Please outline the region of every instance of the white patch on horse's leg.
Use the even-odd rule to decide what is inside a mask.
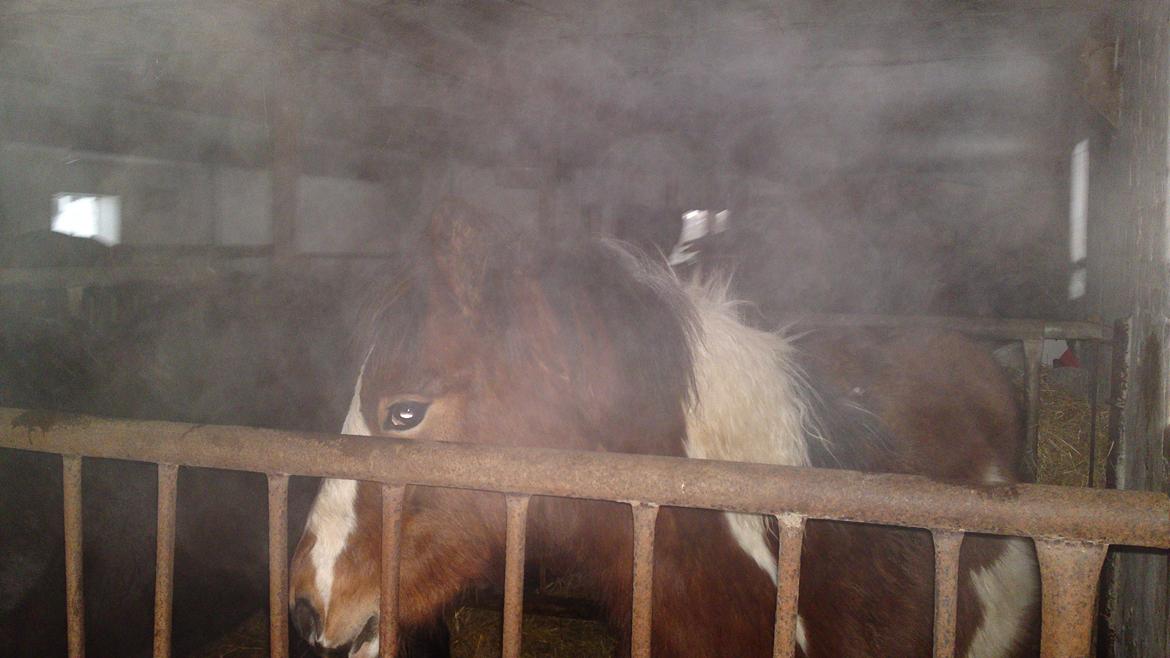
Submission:
[[[725,513],[724,515],[729,525],[732,535],[742,550],[747,553],[776,585],[778,579],[777,557],[771,550],[765,538],[767,531],[763,516],[751,514],[733,513]],[[798,644],[807,656],[808,650],[808,642],[803,619],[797,615],[796,639]]]
[[[752,558],[756,563],[771,579],[775,583],[777,579],[777,571],[776,556],[770,548],[766,539],[767,531],[763,517],[759,515],[736,513],[724,513],[732,534],[740,548]]]
[[[1009,654],[1021,637],[1026,613],[1029,607],[1035,603],[1039,594],[1037,563],[1026,538],[1012,538],[1005,541],[1004,549],[1000,556],[987,568],[975,570],[971,576],[971,582],[981,606],[982,619],[966,654],[967,658],[998,658]]]
[[[699,319],[699,330],[692,348],[697,394],[686,415],[687,431],[686,453],[688,457],[799,466],[808,464],[807,435],[818,436],[805,402],[807,394],[799,372],[792,361],[793,348],[782,336],[750,328],[741,323],[732,304],[725,299],[725,289],[710,286],[688,288]],[[776,557],[769,546],[764,516],[749,514],[725,513],[733,539],[775,584],[777,579]],[[797,618],[797,643],[807,655],[808,645],[803,619]]]
[[[321,601],[320,615],[324,620],[328,612],[333,584],[336,561],[346,547],[348,538],[356,527],[356,504],[357,482],[352,480],[328,479],[323,482],[315,501],[306,528],[312,532],[316,540],[310,551],[310,559],[315,571],[315,585]],[[365,365],[364,361],[356,381],[352,398],[342,429],[343,434],[371,436],[370,431],[361,411],[360,395]],[[322,637],[317,640],[324,645],[326,640]]]

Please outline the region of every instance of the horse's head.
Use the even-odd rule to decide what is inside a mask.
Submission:
[[[671,294],[621,251],[593,246],[555,254],[533,246],[530,239],[500,232],[500,224],[461,204],[448,201],[435,215],[429,230],[429,250],[409,280],[393,282],[392,290],[372,309],[369,335],[343,433],[400,438],[678,454],[690,370],[685,303],[672,304]],[[377,616],[379,596],[380,489],[372,483],[325,480],[293,558],[290,589],[294,626],[315,646],[331,650],[348,646],[352,656],[377,656]],[[489,577],[502,541],[503,505],[501,497],[408,488],[403,525],[400,615],[405,626],[425,623],[468,582]]]

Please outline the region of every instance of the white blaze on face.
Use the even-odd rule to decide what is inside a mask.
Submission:
[[[327,479],[323,483],[314,504],[307,526],[316,539],[310,551],[310,560],[315,570],[315,585],[321,600],[321,618],[327,619],[334,577],[334,567],[356,525],[356,506],[357,482],[352,480]],[[360,396],[365,366],[364,360],[355,385],[349,409],[342,428],[342,434],[370,436],[371,433],[361,411],[361,401]],[[325,638],[318,638],[319,642],[326,646]]]

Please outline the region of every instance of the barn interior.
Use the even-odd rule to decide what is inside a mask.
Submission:
[[[752,300],[774,309],[1071,318],[1096,311],[1068,297],[1070,164],[1075,145],[1116,119],[1118,94],[1107,2],[763,2],[711,3],[432,2],[254,3],[134,2],[33,2],[7,2],[4,12],[3,231],[7,237],[45,228],[59,194],[118,197],[118,248],[129,259],[152,253],[228,257],[277,255],[316,260],[392,255],[410,243],[429,207],[445,194],[464,197],[536,232],[566,240],[603,232],[669,252],[678,233],[679,215],[689,209],[731,210],[738,275]]]
[[[368,283],[410,260],[435,204],[452,195],[484,208],[523,239],[572,243],[598,236],[617,237],[652,253],[671,253],[688,210],[728,211],[729,226],[710,255],[767,327],[808,312],[1113,322],[1129,316],[1134,358],[1153,365],[1134,373],[1126,419],[1132,442],[1101,450],[1111,486],[1166,490],[1164,371],[1166,130],[1167,9],[1161,2],[1092,0],[598,0],[2,0],[0,12],[0,346],[6,371],[53,374],[2,383],[2,406],[46,405],[105,415],[336,431],[348,400],[349,340]],[[1166,557],[1133,557],[1130,585],[1144,600],[1101,636],[1100,655],[1155,655],[1166,648]],[[313,483],[304,482],[299,520],[295,503],[290,527],[297,533]]]

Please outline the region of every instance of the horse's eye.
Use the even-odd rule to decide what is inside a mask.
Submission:
[[[415,401],[402,401],[389,405],[383,424],[383,429],[387,431],[404,431],[415,427],[421,423],[425,416],[430,403]]]

